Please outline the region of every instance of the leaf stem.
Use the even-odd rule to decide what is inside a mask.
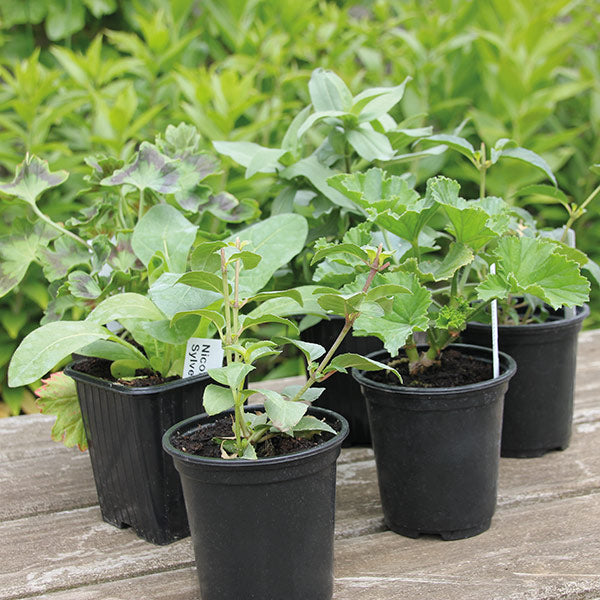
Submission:
[[[70,237],[80,244],[86,247],[86,249],[90,249],[89,248],[88,244],[81,238],[60,225],[56,223],[46,215],[38,208],[36,204],[31,204],[32,207],[36,215],[42,220],[53,228]]]

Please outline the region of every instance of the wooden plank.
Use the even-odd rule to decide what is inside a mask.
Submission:
[[[598,599],[600,591],[600,498],[596,495],[583,498],[572,498],[549,503],[540,507],[524,506],[514,511],[504,511],[495,518],[491,530],[479,536],[455,542],[444,542],[435,538],[408,539],[390,532],[336,541],[335,600],[395,600],[399,598],[433,600],[567,600]],[[127,600],[133,598],[147,600],[192,600],[200,597],[194,567],[188,567],[88,585],[54,592],[31,595],[24,600]]]
[[[436,600],[559,600],[597,599],[600,592],[600,493],[580,498],[570,498],[533,506],[525,505],[515,510],[501,511],[494,520],[491,529],[484,534],[465,540],[446,543],[434,537],[412,540],[389,532],[338,541],[336,545],[336,600],[395,600],[402,598]]]

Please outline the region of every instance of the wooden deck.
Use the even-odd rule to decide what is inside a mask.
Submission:
[[[534,459],[501,459],[498,507],[490,531],[464,541],[444,542],[436,538],[408,539],[385,530],[380,509],[372,451],[364,448],[343,450],[338,469],[336,540],[335,596],[336,600],[518,600],[599,600],[600,594],[600,330],[581,333],[573,439],[569,450]],[[0,599],[87,600],[193,600],[199,597],[190,538],[160,548],[139,539],[132,531],[117,529],[101,521],[88,456],[50,441],[51,417],[32,415],[0,420]]]

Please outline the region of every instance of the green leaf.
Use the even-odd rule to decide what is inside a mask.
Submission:
[[[27,271],[31,263],[36,260],[36,255],[39,247],[45,243],[40,236],[34,234],[32,229],[30,233],[14,235],[9,235],[0,237],[0,297],[5,295],[21,282]]]
[[[219,275],[205,271],[190,271],[180,276],[177,282],[192,287],[215,292],[223,295],[223,280]],[[231,285],[228,286],[231,292]]]
[[[299,399],[307,402],[312,403],[315,401],[325,392],[325,388],[317,388],[311,387],[304,391],[304,392]],[[282,394],[286,396],[291,399],[295,397],[299,392],[303,386],[299,385],[290,385],[292,386],[287,386],[282,390]]]
[[[65,171],[50,172],[47,161],[41,160],[37,156],[28,154],[23,162],[17,166],[14,179],[10,183],[4,184],[0,184],[0,191],[4,192],[5,194],[19,198],[31,205],[35,205],[37,198],[46,190],[57,186],[64,182],[70,175]]]
[[[302,402],[294,402],[286,399],[280,394],[271,390],[255,390],[265,395],[265,400],[264,404],[266,412],[274,427],[278,430],[284,432],[290,432],[307,411],[308,405]]]
[[[171,322],[174,324],[183,318],[185,318],[191,315],[196,315],[209,320],[216,326],[218,330],[224,330],[226,324],[224,316],[220,313],[212,310],[204,309],[198,309],[200,310],[195,310],[180,312],[174,315]]]
[[[144,362],[137,358],[135,359],[121,359],[113,361],[110,367],[111,375],[116,379],[132,378],[136,376],[136,371],[141,368],[144,368],[148,366],[148,361]]]
[[[158,320],[164,319],[164,315],[149,298],[140,294],[127,292],[109,297],[103,301],[90,313],[86,319],[88,323],[106,324],[112,321],[128,318],[133,319]]]
[[[51,436],[54,441],[61,442],[68,447],[78,446],[83,452],[88,446],[79,404],[75,382],[61,371],[53,374],[47,379],[42,381],[42,386],[36,390],[37,402],[43,414],[56,415],[57,418],[52,428]]]
[[[173,160],[159,152],[157,148],[148,142],[142,142],[140,149],[131,163],[121,169],[116,170],[112,175],[103,179],[100,185],[111,186],[129,184],[140,190],[150,189],[161,194],[172,194],[180,189],[180,185],[177,161]]]
[[[318,68],[313,71],[308,85],[311,101],[316,111],[339,111],[350,112],[352,105],[352,95],[342,79],[333,72],[329,70]]]
[[[207,370],[209,375],[219,383],[226,385],[232,388],[239,388],[248,374],[256,368],[254,366],[238,362],[234,362],[226,366]]]
[[[431,293],[425,288],[421,286],[414,274],[396,272],[392,273],[384,273],[381,277],[381,281],[390,284],[395,284],[407,289],[408,293],[399,293],[394,296],[391,310],[387,311],[384,316],[372,316],[361,314],[354,323],[353,330],[354,335],[365,336],[376,336],[384,342],[384,346],[392,356],[397,355],[399,350],[405,343],[409,335],[416,331],[426,331],[429,325],[428,310],[432,302]]]
[[[548,178],[552,181],[555,186],[557,185],[556,179],[549,165],[541,156],[530,150],[520,147],[506,147],[511,140],[503,139],[497,142],[494,149],[492,149],[492,162],[496,162],[499,158],[511,158],[528,164],[544,172]]]
[[[480,300],[489,300],[494,298],[503,299],[510,294],[520,295],[530,294],[540,299],[556,309],[562,306],[580,306],[589,299],[590,284],[581,274],[577,263],[566,258],[551,241],[541,239],[512,237],[501,239],[494,253],[496,261],[496,275],[488,275],[487,279],[476,288]]]
[[[302,352],[306,358],[306,359],[309,364],[317,360],[325,354],[326,350],[321,345],[314,343],[306,342],[285,337],[279,338],[287,343],[292,344]]]
[[[299,128],[297,134],[298,138],[302,138],[307,131],[314,125],[318,122],[324,119],[331,118],[337,118],[342,117],[348,113],[343,111],[333,110],[328,110],[326,111],[318,111],[310,115]],[[339,120],[336,122],[339,123]]]
[[[366,251],[354,244],[344,243],[332,244],[318,250],[313,257],[311,261],[311,265],[321,260],[326,257],[341,253],[354,256],[362,261],[368,261],[369,257]]]
[[[102,358],[113,361],[118,360],[140,360],[139,352],[132,347],[125,346],[125,345],[108,340],[97,340],[87,345],[77,351],[80,355]]]
[[[347,373],[347,369],[352,367],[363,370],[368,371],[385,370],[394,373],[401,382],[402,380],[400,375],[395,369],[384,363],[353,353],[345,353],[334,357],[325,370],[327,372],[334,370]]]
[[[406,85],[412,78],[407,76],[404,81],[399,85],[394,87],[381,87],[368,89],[354,97],[353,101],[352,112],[358,113],[359,122],[367,122],[378,119],[389,112],[403,97]]]
[[[192,252],[190,259],[190,265],[193,270],[197,270],[214,272],[220,269],[221,261],[219,250],[227,245],[223,242],[219,241],[214,241],[212,242],[204,242],[197,245]]]
[[[440,142],[445,146],[457,151],[471,160],[475,160],[475,150],[469,141],[459,136],[444,134],[437,134],[421,139],[416,143],[432,143],[439,144]]]
[[[181,274],[169,273],[163,273],[155,283],[150,287],[149,296],[155,304],[168,318],[172,318],[177,313],[201,309],[210,305],[222,298],[222,293],[218,293],[197,288],[176,282],[181,278]]]
[[[90,252],[83,246],[70,237],[63,235],[55,240],[53,244],[54,248],[39,247],[38,252],[40,261],[46,278],[50,281],[61,279],[74,267],[82,265],[88,265],[90,261]]]
[[[215,141],[213,145],[217,152],[228,156],[238,163],[246,168],[245,178],[249,178],[256,173],[271,173],[275,172],[282,167],[278,160],[288,151],[285,149],[273,149],[264,147],[252,142],[241,141],[237,142]]]
[[[72,295],[76,298],[87,300],[92,300],[98,298],[102,293],[102,291],[96,280],[87,273],[82,271],[74,271],[69,274],[67,282],[67,286]]]
[[[263,258],[255,269],[244,271],[240,274],[240,286],[246,296],[251,296],[263,289],[276,271],[288,263],[303,249],[308,231],[307,221],[302,216],[294,214],[281,214],[266,219],[234,234],[224,241],[229,242],[235,242],[236,238],[249,242],[243,249],[259,255]]]
[[[242,330],[245,330],[253,326],[266,323],[278,323],[286,325],[286,326],[297,334],[299,334],[297,323],[283,317],[268,314],[264,314],[258,317],[242,316],[241,320]]]
[[[336,434],[337,432],[325,422],[320,420],[313,416],[308,415],[301,418],[293,428],[293,433],[322,432],[326,432]]]
[[[394,157],[394,151],[388,138],[382,133],[375,131],[369,123],[361,123],[358,127],[347,132],[347,138],[348,142],[358,154],[362,158],[370,162],[377,160],[387,161]]]
[[[131,241],[133,249],[137,257],[147,266],[157,251],[161,251],[165,257],[170,272],[183,273],[186,269],[188,255],[194,241],[198,227],[189,222],[178,210],[168,204],[159,204],[151,208],[136,224]]]
[[[255,253],[244,250],[233,254],[228,257],[227,262],[230,264],[237,260],[241,261],[244,270],[250,270],[256,268],[261,261],[262,257]]]
[[[471,263],[474,258],[473,252],[467,247],[460,243],[452,242],[442,260],[428,261],[421,262],[418,269],[425,274],[431,275],[432,279],[437,282],[450,279],[458,269]]]
[[[47,373],[61,360],[96,340],[109,338],[112,334],[106,329],[94,323],[83,321],[78,322],[68,321],[58,321],[45,324],[32,332],[25,337],[15,352],[9,365],[8,372],[8,380],[11,387],[25,385],[35,382]]]
[[[536,184],[538,185],[530,185],[520,189],[516,192],[520,196],[533,195],[551,198],[564,205],[569,205],[569,200],[567,195],[558,188],[550,185]]]
[[[304,314],[311,314],[324,315],[325,313],[318,303],[314,293],[318,286],[301,286],[288,291],[298,292],[301,299],[300,304],[297,300],[297,297],[291,295],[289,298],[281,297],[270,299],[260,303],[257,307],[247,314],[251,317],[257,317],[266,314],[271,314],[281,316],[286,316]]]
[[[203,397],[203,404],[206,411],[209,415],[215,415],[235,407],[234,398],[231,389],[212,384],[209,384],[205,389]]]

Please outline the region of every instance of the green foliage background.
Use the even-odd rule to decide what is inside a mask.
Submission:
[[[211,150],[211,140],[250,141],[277,148],[293,116],[309,102],[307,84],[311,73],[317,66],[335,70],[355,94],[368,86],[398,85],[408,74],[413,78],[394,116],[399,120],[410,117],[410,127],[432,125],[438,133],[459,133],[475,142],[490,145],[505,136],[543,156],[556,173],[559,185],[575,202],[581,202],[598,183],[587,167],[600,161],[600,6],[596,0],[336,0],[145,0],[4,0],[0,5],[0,180],[6,181],[28,151],[47,159],[52,169],[66,169],[75,174],[60,191],[46,195],[42,209],[57,220],[65,219],[86,202],[73,194],[87,170],[83,158],[91,154],[107,154],[129,160],[142,140],[151,140],[168,125],[186,121],[198,127],[204,148]],[[0,376],[4,382],[6,364],[19,340],[36,325],[49,296],[33,266],[20,288],[0,301]],[[447,153],[402,164],[421,182],[437,172],[475,184],[477,173],[459,156]],[[224,163],[223,181],[228,178],[228,190],[241,198],[256,198],[266,215],[272,198],[269,179],[258,175],[248,180],[234,163]],[[500,165],[488,178],[488,191],[518,204],[514,191],[526,184],[541,181],[542,173],[510,164],[510,172]],[[600,205],[595,206],[577,223],[578,245],[596,260],[600,260]],[[547,225],[559,225],[565,221],[564,209],[543,199],[530,207]],[[23,206],[0,200],[0,236],[8,232],[15,220],[26,214]],[[12,394],[3,386],[3,395],[13,413],[19,411],[27,390]],[[600,305],[594,300],[590,326],[600,323]]]

